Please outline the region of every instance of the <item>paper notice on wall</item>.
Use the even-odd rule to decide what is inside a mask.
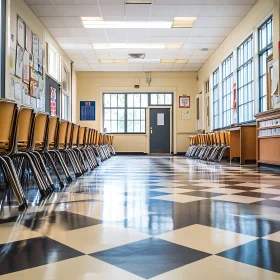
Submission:
[[[18,44],[23,48],[25,48],[25,24],[23,20],[19,17],[18,18]]]
[[[21,100],[22,92],[22,84],[19,82],[15,82],[15,99],[17,100]]]
[[[10,80],[9,96],[9,98],[14,99],[15,97],[15,80],[16,79],[12,78]]]
[[[183,109],[182,112],[182,120],[190,120],[191,119],[190,110],[190,109]]]
[[[9,70],[10,74],[15,75],[15,71],[16,55],[16,50],[12,48],[10,48],[10,72]]]
[[[29,105],[30,103],[30,99],[28,87],[25,83],[23,86],[22,84],[22,101],[24,105]]]
[[[30,97],[30,103],[31,105],[34,109],[37,108],[37,102],[36,98]]]

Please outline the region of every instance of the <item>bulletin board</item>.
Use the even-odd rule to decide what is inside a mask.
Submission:
[[[83,121],[95,121],[95,101],[80,101],[80,120]]]
[[[31,28],[26,24],[20,16],[17,16],[17,31],[10,35],[10,64],[9,62],[10,70],[10,83],[9,98],[15,99],[20,103],[33,106],[34,109],[45,110],[45,102],[39,101],[44,99],[45,91],[43,69],[45,53],[44,45],[40,38],[36,34],[32,32]]]

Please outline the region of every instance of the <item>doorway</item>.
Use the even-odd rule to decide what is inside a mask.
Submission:
[[[170,108],[150,108],[150,152],[151,154],[156,153],[166,153],[170,154],[170,132],[171,134],[170,127]]]

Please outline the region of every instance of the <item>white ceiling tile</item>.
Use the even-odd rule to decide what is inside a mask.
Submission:
[[[48,28],[63,28],[67,27],[61,19],[60,17],[39,17],[39,20]]]
[[[150,20],[150,16],[149,13],[145,16],[138,17],[134,16],[127,16],[125,17],[126,21],[148,21]]]
[[[189,59],[188,64],[204,64],[207,60],[208,59]]]
[[[65,52],[69,55],[80,55],[81,53],[82,52],[78,49],[74,49],[76,50],[65,50]]]
[[[135,35],[136,36],[127,36],[127,43],[146,43],[148,41],[148,37],[139,37]]]
[[[184,43],[185,39],[185,37],[148,37],[147,41],[150,43]]]
[[[124,16],[125,14],[125,6],[123,5],[100,5],[101,12],[102,16]]]
[[[189,28],[173,28],[169,29],[150,29],[149,34],[150,37],[182,37],[189,36],[191,29]]]
[[[156,5],[184,5],[201,4],[206,4],[204,3],[208,0],[153,0],[153,4]],[[211,1],[213,0],[209,0]],[[222,0],[224,1],[226,0]]]
[[[174,17],[178,7],[177,5],[153,5],[152,7],[151,16],[154,17]]]
[[[150,31],[147,29],[142,28],[138,29],[127,29],[126,31],[128,39],[130,37],[143,37],[148,36],[148,35],[151,31],[150,29]]]
[[[80,64],[86,64],[89,62],[87,60],[83,59],[72,59],[74,63],[75,65],[75,63]]]
[[[176,13],[175,16],[180,17],[198,17],[200,14],[203,7],[203,5],[180,5],[178,8]]]
[[[30,7],[38,17],[43,16],[49,16],[47,17],[57,16],[58,14],[54,6],[52,5],[30,5]]]
[[[215,17],[198,17],[196,21],[194,22],[193,27],[194,28],[213,27],[212,26],[212,25],[214,21],[217,18]]]
[[[25,0],[25,1],[28,5],[39,4],[44,5],[51,4],[49,0]]]
[[[123,15],[124,16],[106,16],[102,15],[103,20],[106,21],[125,21],[126,19],[127,18]]]
[[[151,11],[152,5],[146,4],[132,4],[134,5],[129,4],[127,5],[125,5],[125,13],[127,17],[144,17],[148,15],[149,16]]]
[[[249,11],[253,6],[251,5],[226,5],[222,11],[220,15],[220,16],[227,17],[227,16],[230,17],[234,16],[237,17],[244,17]]]
[[[84,56],[80,54],[68,54],[69,58],[73,60],[83,60],[84,58]]]
[[[229,35],[232,30],[232,28],[192,28],[190,33],[189,36],[192,37],[203,37],[207,36],[220,37],[225,37]]]
[[[86,37],[88,36],[87,29],[83,28],[72,28],[68,29],[70,30],[70,35],[74,37]]]
[[[238,4],[243,5],[249,4],[247,5],[252,5],[257,4],[255,3],[259,0],[228,0],[227,3],[228,4],[240,5]]]
[[[89,50],[93,49],[93,48],[92,44],[77,44],[77,47],[81,50]]]
[[[199,68],[203,66],[202,62],[201,64],[190,63],[192,64],[188,63],[184,66],[187,67],[199,67]]]
[[[204,17],[208,17],[210,16],[214,17],[219,15],[224,6],[225,5],[205,5],[202,9],[200,15],[200,16]]]
[[[225,40],[226,36],[214,37],[208,37],[202,36],[204,37],[187,37],[185,41],[185,44],[200,44],[207,43],[216,44],[220,44]]]
[[[242,17],[217,17],[213,22],[211,26],[214,27],[218,27],[220,28],[225,27],[229,27],[233,28],[237,26],[237,25],[242,19]]]
[[[76,44],[60,44],[61,48],[65,50],[76,50],[78,48]]]
[[[65,26],[69,28],[83,28],[83,25],[81,21],[80,17],[60,17]]]
[[[110,55],[101,54],[97,54],[97,58],[100,59],[112,59],[111,53]]]
[[[66,28],[48,28],[48,31],[55,37],[70,37],[71,35],[70,30]]]
[[[100,14],[99,10],[98,5],[55,5],[53,6],[56,12],[59,16],[64,16],[69,17],[73,16],[84,17],[100,17]]]
[[[105,48],[105,50],[99,49],[93,51],[97,54],[95,55],[111,55],[111,51],[110,50],[106,50]]]

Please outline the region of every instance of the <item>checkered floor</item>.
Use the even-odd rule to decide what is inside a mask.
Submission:
[[[92,280],[111,279],[152,279],[156,280],[185,279],[197,280],[280,279],[280,173],[272,170],[261,170],[251,166],[244,167],[204,163],[179,157],[134,157],[117,156],[103,163],[101,167],[74,182],[63,192],[54,194],[45,201],[40,201],[36,192],[28,194],[30,206],[26,212],[19,215],[15,203],[7,198],[2,201],[0,216],[0,279]]]

